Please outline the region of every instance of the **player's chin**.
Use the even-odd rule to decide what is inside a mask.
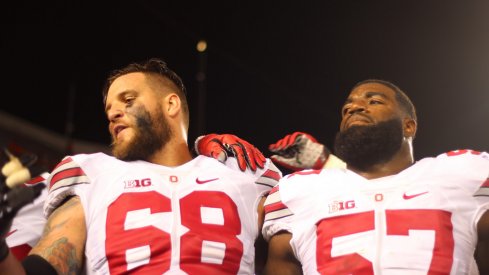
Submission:
[[[123,147],[119,145],[117,145],[112,147],[112,155],[117,158],[120,159],[125,159],[127,155],[127,148]]]
[[[111,143],[112,155],[115,156],[116,158],[123,159],[124,159],[126,155],[127,155],[130,148],[130,142],[126,140],[122,139],[117,139],[119,140],[113,140],[112,145]]]

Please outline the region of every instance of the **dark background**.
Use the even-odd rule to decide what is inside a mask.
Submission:
[[[409,95],[418,109],[419,125],[415,146],[416,159],[449,150],[467,148],[489,151],[489,1],[452,1],[448,0],[404,1],[350,0],[296,1],[101,1],[97,4],[84,1],[39,1],[10,3],[4,0],[0,5],[0,32],[1,92],[0,109],[58,133],[86,141],[108,144],[109,138],[100,92],[105,76],[113,69],[152,57],[162,57],[183,79],[187,86],[191,112],[190,145],[199,134],[214,132],[235,134],[253,143],[268,156],[267,145],[294,131],[306,131],[331,147],[340,119],[340,108],[351,87],[357,82],[369,78],[379,78],[394,82]],[[197,75],[204,59],[205,63],[205,101],[201,98]],[[196,44],[201,38],[207,41],[208,49],[203,55],[196,52]]]

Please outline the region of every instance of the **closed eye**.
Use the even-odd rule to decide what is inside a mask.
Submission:
[[[132,96],[128,96],[130,97],[126,97],[124,100],[125,103],[127,107],[128,107],[132,106],[136,98]]]
[[[373,99],[372,98],[369,102],[370,105],[374,105],[383,104],[383,102],[379,100]]]

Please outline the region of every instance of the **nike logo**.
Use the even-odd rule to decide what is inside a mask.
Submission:
[[[408,200],[414,198],[428,193],[428,191],[420,193],[409,195],[408,196],[405,192],[403,195],[403,199],[405,200]]]
[[[17,229],[10,231],[5,237],[5,238],[11,235],[17,231]]]
[[[196,178],[196,183],[201,184],[203,184],[214,181],[220,179],[218,178],[214,178],[205,180],[201,180],[198,178]]]

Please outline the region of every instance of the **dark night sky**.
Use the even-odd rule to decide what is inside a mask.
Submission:
[[[267,145],[294,131],[308,131],[330,147],[339,123],[339,109],[349,90],[356,82],[369,78],[380,78],[394,82],[409,95],[418,108],[419,125],[415,148],[416,159],[453,149],[470,148],[489,151],[489,1],[453,1],[449,0],[403,1],[253,1],[195,1],[191,2],[152,0],[129,4],[124,1],[101,1],[97,4],[90,4],[86,1],[37,1],[0,4],[0,44],[2,95],[0,109],[63,135],[70,116],[70,94],[74,95],[73,138],[105,144],[109,141],[100,93],[103,81],[109,70],[154,56],[162,58],[182,77],[187,86],[191,112],[190,140],[201,134],[198,123],[199,87],[196,78],[200,61],[195,46],[199,39],[207,39],[205,122],[205,132],[233,133],[253,143],[268,155]]]

